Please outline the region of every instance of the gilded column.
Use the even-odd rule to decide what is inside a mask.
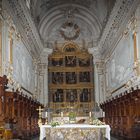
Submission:
[[[133,27],[133,40],[134,54],[134,68],[135,70],[137,75],[140,76],[140,4],[135,13],[135,19],[133,25],[134,29]]]
[[[2,75],[2,20],[0,18],[0,75]]]
[[[11,66],[13,63],[13,36],[12,38],[13,33],[12,29],[10,29],[9,34],[9,44],[10,42],[9,51],[10,51],[9,54],[9,60]],[[12,27],[11,26],[11,28],[12,28]]]

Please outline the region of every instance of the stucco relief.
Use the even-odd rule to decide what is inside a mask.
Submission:
[[[62,37],[61,33],[62,23],[60,22],[56,23],[58,24],[52,25],[54,27],[50,27],[49,31],[50,30],[48,33],[47,32],[45,36],[43,36],[45,42],[54,42],[54,40],[57,40],[57,42],[62,42],[66,40]],[[88,24],[83,23],[80,19],[77,20],[76,21],[75,19],[74,24],[77,24],[78,25],[80,30],[79,35],[77,39],[74,40],[76,41],[82,41],[83,39],[90,43],[91,42],[93,41],[93,36],[94,36],[90,29]],[[68,34],[70,34],[68,33],[73,31],[67,31],[69,29],[65,29],[65,32]],[[94,37],[94,40],[98,39]],[[95,35],[98,36],[98,34]],[[64,21],[65,23],[65,20]]]

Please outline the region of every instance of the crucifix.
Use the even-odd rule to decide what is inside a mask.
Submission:
[[[41,118],[42,114],[41,114],[43,110],[40,105],[39,108],[36,110],[39,111],[39,118]]]
[[[42,112],[43,110],[40,105],[39,108],[36,110],[39,111],[39,116],[38,125],[41,125],[42,123],[42,118],[41,120],[42,116]]]

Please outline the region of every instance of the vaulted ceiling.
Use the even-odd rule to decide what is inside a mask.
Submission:
[[[89,48],[97,45],[97,42],[106,23],[110,12],[112,8],[115,1],[109,0],[80,0],[68,0],[70,1],[62,0],[35,0],[37,1],[32,1],[32,3],[31,12],[42,39],[45,47],[46,46],[50,47],[52,46],[47,44],[51,44],[55,41],[62,43],[67,39],[63,37],[60,31],[64,23],[67,22],[69,16],[72,16],[72,22],[78,26],[79,28],[80,33],[79,33],[78,37],[68,39],[70,40],[74,40],[76,42],[80,43],[84,40]],[[72,37],[72,32],[71,35]]]
[[[34,58],[38,58],[41,54],[45,47],[47,52],[51,52],[55,43],[63,43],[69,40],[81,44],[84,42],[86,47],[93,53],[97,59],[100,55],[102,60],[109,51],[113,49],[115,43],[126,26],[126,24],[130,19],[134,13],[137,6],[140,2],[139,0],[3,0],[3,8],[12,18],[21,35],[24,42]],[[6,17],[5,12],[3,12],[3,16]],[[27,6],[27,1],[29,3]]]

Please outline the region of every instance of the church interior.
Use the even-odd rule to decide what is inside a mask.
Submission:
[[[0,0],[0,140],[33,140],[34,137],[40,140],[132,140],[140,140],[140,76],[140,0],[45,0]]]

